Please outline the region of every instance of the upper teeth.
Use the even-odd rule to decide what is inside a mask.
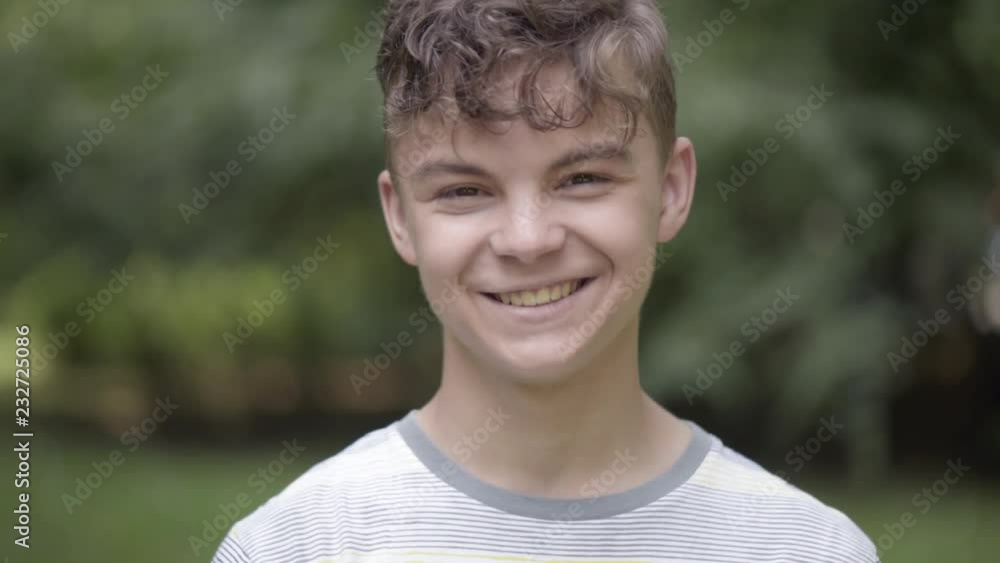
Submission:
[[[566,297],[576,291],[581,285],[583,280],[577,280],[556,284],[536,290],[502,293],[497,294],[500,300],[507,305],[524,306],[536,306],[546,304],[560,299]]]

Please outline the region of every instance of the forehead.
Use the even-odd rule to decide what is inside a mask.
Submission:
[[[517,173],[532,174],[551,169],[556,162],[570,163],[615,156],[625,152],[625,161],[633,161],[637,154],[654,153],[655,147],[648,146],[648,124],[641,115],[638,120],[636,134],[629,140],[625,113],[602,110],[589,117],[583,116],[579,125],[545,130],[534,128],[523,118],[501,122],[485,123],[464,119],[453,121],[434,116],[421,116],[422,123],[398,139],[392,156],[396,174],[401,178],[419,180],[421,173],[433,163],[442,161],[463,162],[509,174]]]
[[[478,160],[500,158],[526,165],[532,160],[583,145],[598,145],[609,148],[622,146],[629,133],[627,113],[617,105],[600,101],[589,106],[578,90],[571,70],[565,65],[555,65],[539,73],[525,99],[519,96],[519,68],[504,73],[478,102],[483,106],[517,114],[528,102],[536,113],[535,128],[521,116],[508,121],[486,121],[471,119],[461,113],[454,102],[439,102],[428,111],[412,118],[405,132],[391,143],[391,156],[394,172],[400,177],[408,177],[426,161],[443,157],[472,158]],[[640,136],[649,131],[648,124],[640,114],[637,118],[635,133]],[[537,121],[562,125],[546,129],[537,128]]]

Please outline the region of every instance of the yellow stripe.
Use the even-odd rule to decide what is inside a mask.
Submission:
[[[400,557],[432,557],[440,559],[460,559],[464,561],[475,560],[485,560],[517,562],[541,561],[545,563],[649,563],[645,561],[627,560],[563,559],[555,559],[537,558],[513,555],[493,555],[477,553],[459,553],[412,551],[408,551],[397,554]],[[350,554],[345,561],[352,561],[359,555],[364,557],[379,556],[379,551],[371,552]],[[315,563],[337,563],[336,559],[323,559]],[[418,559],[406,559],[406,563],[424,563]],[[391,555],[391,552],[382,551],[382,555]]]

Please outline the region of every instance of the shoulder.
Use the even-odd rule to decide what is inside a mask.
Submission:
[[[337,454],[315,465],[277,494],[233,526],[220,549],[244,553],[246,558],[231,559],[235,561],[269,560],[279,553],[284,558],[293,553],[302,560],[308,560],[312,553],[328,552],[331,546],[340,543],[361,522],[375,520],[391,522],[398,518],[396,508],[398,497],[408,490],[408,483],[426,478],[419,463],[409,452],[394,426],[390,425],[365,435]]]
[[[787,475],[771,473],[758,464],[723,444],[718,438],[711,436],[712,445],[702,463],[686,484],[689,493],[700,503],[711,505],[721,516],[723,527],[732,533],[767,541],[773,549],[784,554],[812,554],[814,561],[848,561],[852,563],[876,563],[878,558],[875,546],[863,531],[841,511],[824,503],[787,481]]]

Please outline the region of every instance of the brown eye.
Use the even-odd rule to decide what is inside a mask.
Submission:
[[[607,180],[606,179],[591,173],[577,173],[570,176],[564,184],[565,185],[575,185],[597,183],[601,183]]]
[[[462,187],[452,188],[442,193],[440,197],[444,199],[448,199],[468,197],[472,197],[480,195],[481,191],[479,188],[464,186]]]

